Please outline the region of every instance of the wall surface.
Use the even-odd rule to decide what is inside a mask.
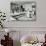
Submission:
[[[46,0],[21,0],[21,1],[36,1],[37,4],[37,9],[36,10],[37,10],[37,15],[36,16],[37,17],[37,20],[32,22],[32,21],[25,22],[23,21],[23,22],[20,21],[18,23],[17,21],[10,21],[10,3],[12,0],[0,0],[0,9],[1,11],[6,12],[7,19],[8,21],[6,21],[4,24],[5,27],[10,27],[8,29],[10,28],[10,29],[17,30],[17,31],[28,31],[29,30],[29,31],[46,31],[46,5],[45,4],[46,4]],[[20,0],[16,0],[17,1],[19,2]],[[15,0],[13,0],[14,2]],[[10,21],[10,22],[9,21]],[[13,28],[12,28],[13,27]],[[24,28],[23,27],[24,27]],[[31,27],[31,28],[30,28]],[[1,30],[1,29],[0,30]]]
[[[8,20],[8,22],[5,22],[5,25],[6,27],[46,27],[46,5],[45,4],[46,4],[46,0],[21,0],[21,1],[36,1],[37,4],[37,9],[36,10],[37,10],[37,15],[36,16],[37,17],[37,20],[32,22],[32,21],[25,22],[23,21],[22,23],[20,20],[18,23],[17,21],[10,21],[10,17],[9,16],[10,16],[10,3],[12,0],[0,0],[0,10],[2,10],[3,12],[6,12],[6,15],[7,15],[7,20]],[[20,0],[13,0],[13,1],[20,1]],[[9,21],[10,21],[10,22]]]

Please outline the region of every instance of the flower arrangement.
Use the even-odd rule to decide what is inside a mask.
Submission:
[[[4,12],[0,11],[0,27],[3,28],[3,23],[6,19],[6,16]]]

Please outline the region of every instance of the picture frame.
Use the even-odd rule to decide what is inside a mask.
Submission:
[[[20,21],[36,21],[36,2],[34,1],[29,2],[31,1],[26,2],[28,1],[24,2],[26,1],[21,2],[23,1],[19,2],[15,1],[17,2],[11,2],[10,5],[10,13],[11,19],[10,17],[11,20]]]

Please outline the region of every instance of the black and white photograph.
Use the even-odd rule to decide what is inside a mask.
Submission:
[[[13,20],[20,21],[35,21],[36,19],[36,2],[34,1],[30,1],[32,2],[11,2],[10,5],[10,15]]]

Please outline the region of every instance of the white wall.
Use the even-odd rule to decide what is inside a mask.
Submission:
[[[37,13],[36,17],[37,15],[37,20],[33,22],[31,21],[25,22],[23,21],[24,22],[19,22],[13,21],[9,22],[6,24],[4,24],[8,26],[6,27],[46,27],[46,7],[45,3],[46,5],[46,0],[33,0],[36,1],[37,5]],[[4,12],[5,11],[9,21],[11,20],[9,20],[10,18],[9,19],[10,11],[10,4],[11,0],[0,0],[0,10],[1,8]],[[23,0],[25,1],[31,1],[29,0]],[[22,1],[22,0],[21,0],[21,1]]]
[[[33,22],[32,21],[24,22],[25,21],[21,22],[20,21],[18,22],[14,21],[10,21],[10,17],[9,19],[10,13],[10,3],[12,0],[0,0],[0,10],[1,10],[5,12],[6,12],[7,18],[10,22],[6,22],[5,25],[7,27],[38,27],[38,28],[28,28],[22,29],[24,28],[20,29],[20,30],[28,30],[26,29],[33,30],[40,30],[38,31],[42,30],[46,30],[46,28],[39,28],[40,27],[46,27],[46,7],[45,3],[46,5],[46,0],[33,0],[32,1],[36,1],[37,5],[37,13],[36,17],[37,15],[37,20]],[[32,0],[24,0],[25,1],[30,1]],[[15,0],[18,1],[21,1],[19,0]],[[17,28],[18,31],[19,29]],[[16,1],[14,0],[12,1]],[[12,28],[14,29],[16,28]],[[24,1],[22,0],[21,0],[22,1]]]

